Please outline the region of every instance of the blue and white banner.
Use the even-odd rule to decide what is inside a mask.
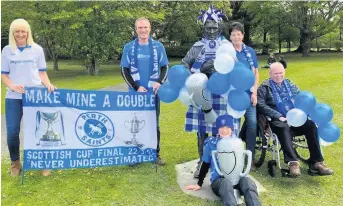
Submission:
[[[24,170],[39,169],[56,169],[79,168],[95,167],[133,164],[145,162],[154,162],[156,158],[157,135],[156,126],[155,96],[151,93],[138,93],[103,91],[90,91],[59,89],[54,92],[50,93],[44,88],[26,88],[23,97],[23,108],[24,112],[23,116],[24,136],[24,162],[23,166]]]

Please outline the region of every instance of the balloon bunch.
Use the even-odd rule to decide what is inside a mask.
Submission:
[[[250,106],[250,97],[247,91],[249,91],[253,86],[255,82],[255,75],[247,65],[236,61],[236,52],[231,42],[225,41],[219,47],[216,52],[216,57],[213,63],[216,71],[208,79],[206,75],[201,73],[195,73],[191,75],[187,69],[182,65],[175,65],[168,70],[168,83],[162,85],[158,91],[159,98],[164,102],[169,103],[174,101],[178,98],[184,105],[192,105],[205,110],[211,110],[210,105],[212,104],[211,93],[222,96],[228,100],[227,111],[228,113],[235,118],[240,118],[245,114],[245,110]]]
[[[286,116],[287,121],[289,125],[296,127],[302,126],[306,121],[308,117],[318,125],[318,132],[320,139],[321,144],[324,146],[330,145],[339,139],[340,135],[340,129],[334,124],[331,121],[333,117],[333,110],[329,105],[321,103],[317,103],[315,98],[313,94],[309,92],[303,91],[296,96],[294,100],[294,104],[295,108],[289,110]]]

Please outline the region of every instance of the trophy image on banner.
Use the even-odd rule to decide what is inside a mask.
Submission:
[[[128,145],[134,145],[140,147],[138,148],[142,148],[144,145],[136,140],[136,136],[139,132],[139,131],[143,129],[145,125],[145,120],[138,120],[138,117],[137,119],[136,114],[134,114],[134,116],[132,120],[126,120],[124,123],[125,127],[129,130],[132,135],[133,136],[131,141],[126,141],[124,142]]]
[[[217,145],[217,150],[212,151],[212,158],[216,171],[222,176],[229,179],[233,186],[238,184],[241,178],[247,176],[250,171],[252,159],[252,153],[248,150],[244,150],[243,142],[240,138],[234,137],[224,138],[219,141]],[[246,168],[243,174],[244,162],[245,160],[244,155],[247,155],[248,159]],[[239,191],[235,189],[234,194],[237,200],[240,196]],[[218,158],[218,163],[217,161]],[[219,163],[219,168],[218,166]]]
[[[63,120],[61,111],[54,112],[50,113],[47,112],[37,111],[36,116],[36,128],[35,133],[36,145],[47,146],[57,146],[64,145],[66,144],[65,140],[64,129]]]

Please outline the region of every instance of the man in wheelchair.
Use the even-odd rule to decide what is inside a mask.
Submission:
[[[307,141],[310,157],[308,162],[309,164],[309,173],[317,175],[333,175],[333,170],[324,165],[319,142],[318,139],[318,133],[317,128],[314,122],[308,119],[305,124],[299,127],[292,127],[287,124],[286,118],[286,114],[290,109],[294,108],[293,101],[294,103],[294,98],[299,92],[299,88],[292,82],[288,79],[285,79],[285,70],[282,64],[277,62],[270,65],[270,78],[264,81],[258,88],[258,105],[257,103],[258,111],[263,115],[271,118],[270,125],[272,130],[277,136],[282,148],[284,156],[284,160],[288,165],[291,177],[296,177],[301,174],[297,157],[292,144],[292,134],[297,136],[304,135]]]

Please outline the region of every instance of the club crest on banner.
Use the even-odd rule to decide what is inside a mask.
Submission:
[[[80,141],[86,145],[96,147],[102,146],[106,144],[112,140],[114,138],[115,130],[114,126],[111,120],[105,115],[101,113],[97,112],[88,112],[80,114],[76,121],[75,126],[75,132]]]

